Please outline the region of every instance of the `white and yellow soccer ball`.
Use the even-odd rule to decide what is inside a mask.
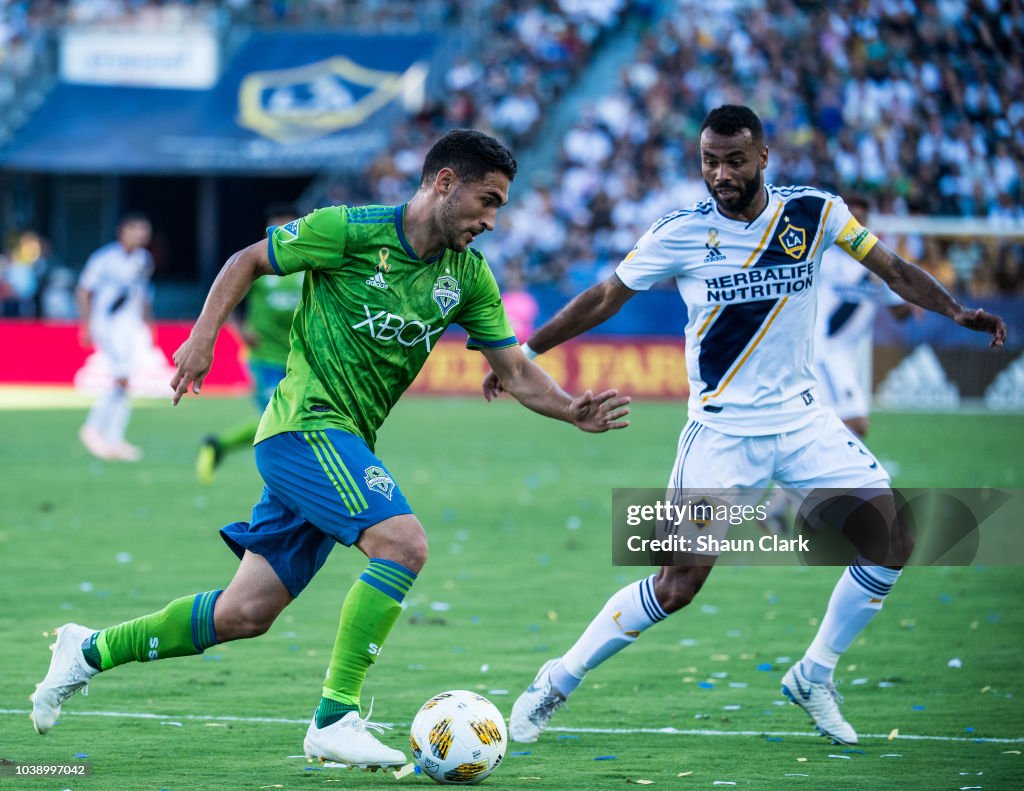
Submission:
[[[453,690],[438,694],[428,700],[417,713],[411,726],[410,740],[413,757],[425,775],[442,784],[478,784],[493,772],[501,762],[507,749],[507,734],[505,721],[498,709],[486,698],[476,693],[464,690]]]

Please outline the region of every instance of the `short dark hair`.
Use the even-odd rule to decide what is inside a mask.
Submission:
[[[462,182],[480,181],[492,172],[501,172],[513,181],[519,166],[511,151],[496,139],[482,132],[471,129],[455,129],[448,132],[433,145],[425,157],[421,178],[421,186],[433,179],[440,170],[446,167],[451,168]]]
[[[705,118],[700,130],[701,135],[705,129],[709,129],[716,134],[729,137],[739,134],[745,129],[750,131],[753,141],[759,148],[764,145],[765,137],[762,124],[756,113],[747,106],[726,104],[711,110]]]

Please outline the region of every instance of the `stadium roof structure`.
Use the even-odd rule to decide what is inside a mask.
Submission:
[[[57,83],[30,118],[0,151],[0,168],[40,172],[140,174],[305,173],[364,162],[387,144],[393,120],[422,100],[426,77],[437,43],[431,35],[387,36],[347,36],[317,33],[257,33],[246,39],[212,88],[204,90]]]

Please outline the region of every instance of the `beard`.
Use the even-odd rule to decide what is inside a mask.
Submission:
[[[443,243],[445,247],[457,253],[464,252],[469,245],[462,239],[466,230],[460,230],[453,203],[450,199],[440,205],[438,217]]]
[[[714,199],[719,208],[729,213],[739,213],[747,209],[756,198],[764,184],[763,175],[759,172],[755,178],[745,183],[735,186],[738,193],[736,197],[726,200],[721,199],[716,193],[711,184],[705,180],[705,184],[709,192]]]

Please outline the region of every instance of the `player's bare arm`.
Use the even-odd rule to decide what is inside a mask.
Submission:
[[[631,399],[627,396],[620,397],[614,388],[595,395],[589,390],[574,399],[568,394],[541,368],[526,358],[519,346],[496,350],[482,350],[495,376],[501,383],[502,387],[526,407],[542,415],[574,424],[583,431],[595,433],[628,427],[629,422],[623,419],[629,412],[628,405]]]
[[[248,292],[252,284],[258,277],[274,273],[268,256],[266,241],[260,241],[236,253],[228,259],[212,285],[201,313],[192,329],[189,337],[175,353],[173,359],[177,369],[170,383],[174,393],[171,404],[176,405],[191,385],[194,393],[199,393],[203,382],[213,363],[213,350],[218,333],[233,311]]]
[[[1002,318],[981,309],[968,309],[963,306],[931,275],[919,267],[904,260],[879,241],[862,260],[863,265],[886,282],[889,287],[906,301],[925,309],[947,316],[963,327],[992,335],[991,347],[1002,347],[1006,336],[1006,325]]]
[[[88,347],[93,345],[90,329],[91,314],[92,308],[92,292],[80,286],[75,291],[75,295],[79,316],[79,338],[80,344],[84,347]]]
[[[545,352],[599,325],[617,313],[625,303],[637,293],[623,284],[617,275],[613,274],[609,278],[579,294],[531,336],[527,345],[538,354]],[[507,389],[504,380],[492,370],[485,378],[482,385],[486,400],[491,400]]]

